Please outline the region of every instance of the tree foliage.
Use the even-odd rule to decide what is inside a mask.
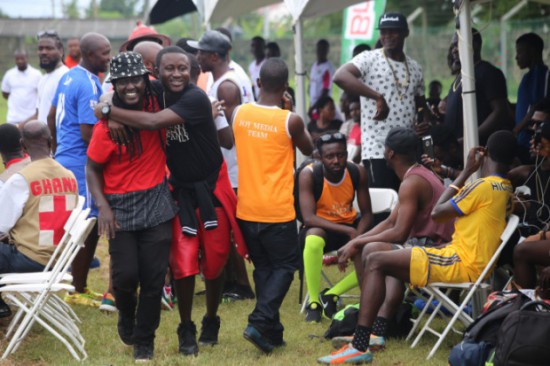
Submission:
[[[80,17],[80,13],[78,7],[78,1],[76,0],[71,0],[69,3],[65,4],[63,2],[63,6],[62,9],[64,18],[73,19],[79,19]]]
[[[100,14],[104,13],[105,14],[110,14],[112,17],[112,13],[116,13],[120,14],[120,17],[125,18],[130,18],[136,15],[136,5],[138,2],[138,0],[100,0],[99,6]]]

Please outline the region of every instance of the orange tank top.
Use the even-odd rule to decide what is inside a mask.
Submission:
[[[323,188],[321,196],[316,204],[316,215],[329,221],[336,223],[341,223],[352,224],[355,220],[357,216],[357,212],[353,207],[353,202],[355,195],[355,191],[351,177],[347,169],[346,169],[341,181],[337,183],[333,183],[324,178],[323,181]],[[311,165],[307,168],[312,169]]]
[[[238,176],[239,183],[237,209],[237,218],[248,221],[268,223],[278,223],[287,222],[295,219],[294,199],[293,195],[294,183],[293,173],[294,169],[294,157],[293,144],[288,129],[289,111],[278,108],[249,103],[239,106],[235,113],[233,123],[237,160],[239,165]]]

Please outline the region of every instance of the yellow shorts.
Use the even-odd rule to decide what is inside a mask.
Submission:
[[[472,281],[468,270],[456,253],[453,247],[446,247],[441,249],[420,247],[413,247],[411,252],[410,273],[410,285],[416,287],[424,287],[429,283],[437,282],[460,283]]]

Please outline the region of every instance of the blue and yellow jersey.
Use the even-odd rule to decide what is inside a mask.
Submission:
[[[489,176],[472,182],[464,186],[450,201],[460,216],[455,222],[455,231],[452,238],[451,245],[456,251],[461,260],[470,272],[471,278],[477,278],[481,273],[499,245],[500,241],[500,236],[506,225],[506,219],[512,212],[512,186],[509,180],[498,176]]]

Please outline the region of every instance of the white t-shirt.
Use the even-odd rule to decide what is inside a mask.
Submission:
[[[29,196],[29,187],[24,177],[20,174],[16,173],[6,181],[0,190],[0,207],[3,207],[0,211],[0,233],[8,233],[15,225],[21,216],[25,205]]]
[[[361,97],[361,113],[362,159],[383,159],[384,145],[385,139],[389,131],[394,127],[400,127],[413,128],[416,118],[415,96],[424,96],[424,83],[422,70],[419,64],[411,58],[406,55],[406,62],[398,62],[384,57],[383,49],[362,52],[350,61],[361,73],[360,80],[376,92],[383,94],[390,110],[388,117],[384,120],[376,121],[372,119],[376,112],[376,100]],[[409,74],[409,85],[405,86],[407,78],[407,68],[408,64]],[[397,79],[402,86],[398,87],[395,78]],[[395,73],[394,77],[389,62]]]
[[[45,73],[41,78],[38,84],[38,96],[37,103],[38,117],[37,119],[42,122],[47,123],[47,116],[49,112],[52,105],[52,101],[55,95],[60,78],[70,69],[64,64],[49,73]]]
[[[239,64],[232,60],[231,60],[229,64],[229,69],[234,70],[241,84],[243,100],[242,103],[255,102],[255,97],[253,92],[251,80],[244,70]]]
[[[258,65],[255,59],[249,64],[248,69],[251,81],[254,88],[254,91],[255,99],[258,100],[260,91],[258,86],[257,83],[257,78],[258,80],[260,74],[260,70],[266,59],[265,57]]]
[[[329,60],[320,64],[317,62],[313,64],[310,73],[310,82],[309,91],[310,101],[310,105],[312,105],[318,100],[322,93],[323,89],[328,89],[330,95],[332,84],[332,80],[335,70],[333,66]]]
[[[16,124],[26,120],[36,113],[38,85],[41,75],[40,71],[28,65],[26,69],[22,71],[15,67],[7,71],[2,81],[2,92],[9,93],[7,119],[8,123]]]

